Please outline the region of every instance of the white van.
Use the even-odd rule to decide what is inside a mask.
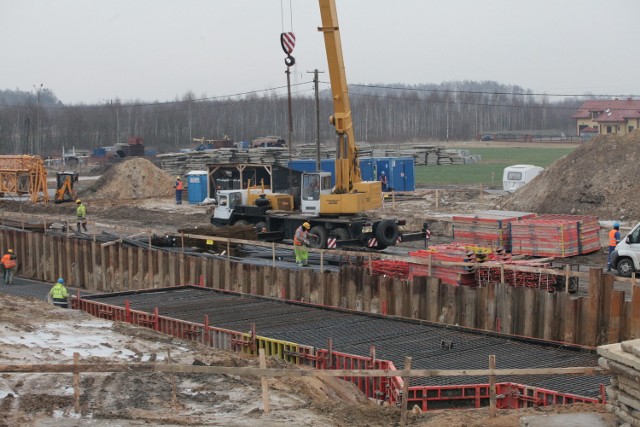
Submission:
[[[521,187],[525,185],[529,182],[545,169],[541,167],[532,165],[515,165],[504,168],[503,176],[503,191],[514,192]]]
[[[611,254],[611,262],[614,269],[616,269],[619,275],[625,277],[631,277],[632,273],[640,271],[640,223],[637,223],[633,228],[617,245],[615,249]]]

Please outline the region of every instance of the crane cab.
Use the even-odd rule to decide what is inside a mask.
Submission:
[[[247,190],[222,190],[217,192],[216,196],[217,200],[217,205],[214,212],[214,218],[225,220],[229,220],[235,208],[247,203]]]
[[[310,173],[302,173],[301,194],[301,210],[303,214],[316,215],[320,215],[320,194],[327,195],[332,193],[331,176],[331,172],[314,172]]]

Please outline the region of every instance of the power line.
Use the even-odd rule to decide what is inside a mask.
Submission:
[[[588,94],[560,94],[538,93],[499,92],[497,91],[477,91],[453,89],[434,89],[410,87],[398,87],[382,85],[360,84],[349,84],[349,86],[369,88],[395,90],[422,92],[445,93],[474,94],[495,95],[526,96],[564,97],[584,97],[599,98],[603,97],[616,98],[638,98],[640,95],[629,94],[625,95],[617,94],[619,95],[604,94],[600,95]],[[321,83],[330,85],[330,82],[322,81]]]

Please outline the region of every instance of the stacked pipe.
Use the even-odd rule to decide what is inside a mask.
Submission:
[[[600,356],[599,363],[602,367],[609,370],[613,376],[610,381],[611,385],[606,388],[608,403],[607,407],[612,412],[626,425],[635,426],[640,426],[640,339],[627,341],[598,347],[597,351]]]
[[[461,215],[453,216],[454,242],[465,244],[470,244],[494,248],[502,247],[509,251],[511,250],[511,233],[510,224],[516,221],[535,217],[536,213],[488,210],[471,215]]]
[[[408,253],[411,257],[422,258],[431,258],[431,261],[454,262],[483,262],[487,259],[488,249],[481,247],[464,245],[454,244],[432,246],[429,250],[420,250]],[[431,277],[437,277],[444,283],[459,286],[478,286],[475,277],[475,267],[460,265],[450,265],[446,266],[438,265],[433,265],[431,268]],[[409,263],[409,278],[421,276],[429,276],[429,266],[420,264]]]
[[[504,284],[516,287],[526,287],[546,290],[550,292],[555,291],[556,276],[548,274],[518,271],[508,269],[504,271]],[[490,284],[498,284],[502,282],[502,272],[500,267],[489,267],[479,266],[476,273],[476,280],[479,286],[486,286]],[[500,261],[506,264],[540,268],[551,268],[550,263],[539,262],[535,260],[518,260],[518,261],[499,259],[493,255],[490,260]]]

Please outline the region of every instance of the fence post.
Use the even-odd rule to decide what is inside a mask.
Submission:
[[[264,413],[270,413],[270,407],[268,386],[268,382],[267,377],[263,376],[261,377],[262,393],[262,397],[263,403]],[[263,348],[259,348],[259,361],[261,369],[266,369],[266,363],[265,352]]]
[[[489,376],[490,398],[490,403],[489,414],[491,418],[496,417],[496,377],[494,373],[496,366],[496,362],[495,355],[489,355],[489,368],[490,372]]]
[[[402,395],[401,418],[401,426],[405,426],[406,424],[408,408],[408,393],[410,377],[406,376],[402,377],[403,382]],[[404,363],[404,367],[403,369],[407,371],[411,370],[412,364],[412,357],[406,356]]]
[[[80,410],[80,394],[79,385],[80,383],[79,378],[79,374],[78,365],[80,356],[78,352],[74,352],[73,357],[74,368],[73,375],[74,399],[74,412],[79,414]]]

